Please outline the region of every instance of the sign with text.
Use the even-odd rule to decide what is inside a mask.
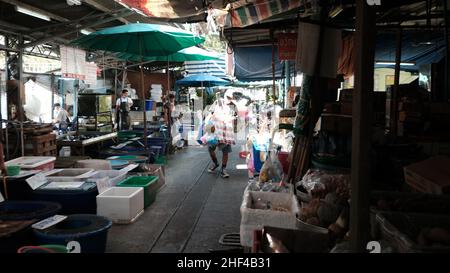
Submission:
[[[62,77],[74,78],[82,80],[86,80],[86,67],[87,69],[86,60],[86,52],[82,50],[75,48],[64,46],[60,46],[61,64]]]
[[[86,63],[86,76],[85,83],[90,85],[94,88],[97,84],[98,68],[96,64],[94,63]]]
[[[279,59],[280,61],[285,60],[295,60],[296,58],[297,44],[297,34],[295,33],[287,33],[283,34],[279,34],[278,37],[278,43]]]

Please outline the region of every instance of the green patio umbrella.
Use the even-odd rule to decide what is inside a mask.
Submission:
[[[205,41],[204,37],[199,37],[190,32],[177,28],[164,25],[150,24],[130,24],[109,28],[89,34],[72,42],[72,44],[86,49],[95,50],[100,50],[133,54],[140,56],[142,61],[145,56],[166,56],[182,49],[197,45]],[[147,149],[147,121],[144,106],[144,138],[145,146]],[[142,64],[141,66],[141,87],[142,97],[145,102],[144,80]]]
[[[215,60],[220,60],[218,54],[205,50],[196,46],[183,49],[175,53],[165,56],[145,56],[142,60],[143,62],[152,61],[156,61],[179,62],[192,61]],[[141,56],[127,53],[119,53],[115,56],[120,59],[125,60],[137,62],[141,61]]]
[[[165,25],[147,24],[135,23],[137,24],[130,24],[109,28],[89,34],[72,42],[72,44],[85,48],[93,50],[101,50],[124,53],[132,54],[140,56],[166,56],[183,49],[203,43],[205,39],[185,30]]]

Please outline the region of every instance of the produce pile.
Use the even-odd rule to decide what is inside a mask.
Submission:
[[[302,185],[308,192],[313,198],[325,198],[328,193],[335,193],[338,198],[350,198],[350,176],[343,174],[335,174],[320,170],[310,169],[305,175],[302,180]]]
[[[349,205],[348,201],[350,194],[350,176],[341,174],[332,174],[318,170],[309,170],[298,185],[299,185],[308,192],[308,198],[300,200],[302,204],[299,217],[300,220],[308,224],[328,229],[335,239],[342,238],[348,232],[349,224]]]

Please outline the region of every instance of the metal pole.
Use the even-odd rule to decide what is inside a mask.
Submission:
[[[286,102],[286,94],[288,94],[290,86],[291,86],[290,69],[290,64],[289,60],[286,60],[285,63],[285,74],[286,78],[285,83],[285,90],[283,96],[283,105],[285,105],[285,107],[289,107],[285,104]]]
[[[444,13],[445,25],[444,31],[445,51],[445,88],[444,92],[443,97],[445,101],[448,101],[449,95],[449,58],[448,54],[449,48],[449,43],[448,22],[448,11],[447,0],[442,0],[443,4]]]
[[[355,86],[353,95],[352,136],[351,188],[352,192],[350,211],[350,244],[352,252],[365,252],[369,236],[369,195],[371,178],[370,174],[371,116],[371,94],[373,90],[374,77],[374,65],[375,27],[374,8],[370,7],[365,1],[356,1],[356,23],[355,44],[360,46],[356,47],[355,70]]]
[[[402,52],[402,30],[400,27],[397,32],[397,37],[396,58],[394,84],[394,89],[392,95],[391,111],[390,116],[392,122],[391,126],[392,132],[392,136],[394,137],[398,136],[398,113],[397,109],[398,105],[398,98],[400,79],[400,68]]]
[[[19,91],[19,102],[18,100],[19,117],[20,121],[24,121],[24,110],[23,105],[25,104],[24,101],[24,95],[25,93],[24,88],[23,67],[23,58],[24,52],[23,45],[24,43],[23,36],[19,36],[19,45],[21,49],[19,50],[18,57],[19,83],[18,87]]]
[[[54,104],[54,91],[55,87],[54,84],[55,80],[55,76],[52,72],[51,77],[51,118],[53,122],[54,116],[53,106]]]
[[[273,97],[274,105],[276,102],[276,93],[275,76],[275,40],[273,34],[273,29],[271,29],[270,36],[271,34],[272,46],[272,78],[273,84],[272,82],[273,93]]]
[[[76,82],[77,83],[75,87],[74,85],[74,93],[73,110],[73,115],[75,118],[78,114],[78,97],[80,80],[76,79],[74,82],[74,83]]]
[[[143,112],[144,118],[143,116],[144,124],[144,142],[145,150],[149,149],[148,148],[147,145],[148,141],[147,137],[147,121],[146,102],[144,78],[143,65],[140,66],[141,87],[141,91],[143,102]],[[141,63],[143,60],[143,54],[142,45],[143,41],[141,35],[139,35],[139,45],[140,49]]]
[[[21,142],[21,152],[22,158],[25,154],[24,149],[25,144],[24,143],[24,136],[23,125],[23,121],[20,121],[20,126]]]
[[[171,138],[172,137],[171,132],[171,113],[170,104],[170,100],[167,103],[170,88],[170,81],[169,64],[169,58],[167,55],[167,93],[165,99],[167,104],[169,105],[167,115],[169,116],[167,117],[168,119],[169,137]]]
[[[115,73],[114,84],[114,94],[115,94],[119,93],[117,91],[117,87],[118,73],[117,71],[119,70],[115,69]]]
[[[8,126],[8,122],[4,122],[6,123],[5,132],[6,149],[6,157],[9,161],[10,160],[9,149],[9,137]],[[2,122],[2,127],[3,125],[3,120]]]

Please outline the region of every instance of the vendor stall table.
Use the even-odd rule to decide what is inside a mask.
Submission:
[[[117,137],[117,132],[112,133],[99,136],[84,140],[76,140],[72,141],[68,140],[60,139],[57,141],[58,151],[61,147],[66,146],[68,146],[78,148],[80,149],[80,155],[83,156],[85,155],[85,147],[95,144],[102,143],[102,142],[114,139]]]

